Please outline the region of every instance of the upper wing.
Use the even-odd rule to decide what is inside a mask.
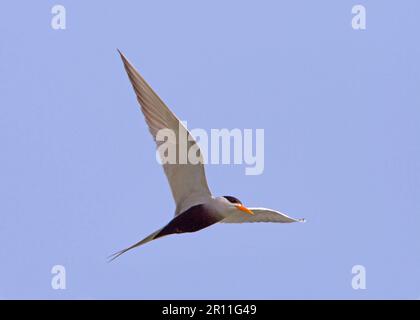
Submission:
[[[171,129],[176,136],[176,141],[174,141],[177,158],[176,164],[162,164],[169,183],[176,205],[175,215],[180,213],[195,205],[208,201],[211,195],[205,175],[202,155],[200,150],[194,139],[185,127],[164,103],[119,50],[125,69],[131,82],[139,102],[147,124],[152,135],[157,145],[158,146],[165,142],[156,140],[157,133],[162,129]],[[187,137],[187,151],[194,145],[198,155],[199,164],[191,164],[187,158],[187,163],[183,164],[178,164],[179,144],[179,136],[183,137]]]
[[[226,218],[220,222],[227,223],[235,223],[256,222],[273,222],[282,223],[301,222],[305,222],[305,219],[295,219],[288,216],[277,211],[271,209],[263,208],[248,208],[254,213],[253,215],[245,214],[240,211],[234,213],[230,215]]]

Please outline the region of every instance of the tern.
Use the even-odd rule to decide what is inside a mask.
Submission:
[[[219,222],[226,223],[267,222],[281,223],[304,222],[306,219],[295,219],[275,210],[264,208],[247,208],[240,200],[233,196],[213,196],[207,184],[202,156],[198,144],[184,125],[159,97],[119,49],[118,50],[142,111],[148,127],[158,147],[163,142],[156,139],[159,130],[170,129],[178,136],[188,137],[188,148],[195,147],[198,152],[199,159],[198,163],[162,163],[176,206],[174,218],[167,224],[140,241],[129,247],[115,253],[109,257],[111,261],[130,250],[162,237],[173,234],[196,232]],[[179,148],[179,139],[176,139],[177,148]]]

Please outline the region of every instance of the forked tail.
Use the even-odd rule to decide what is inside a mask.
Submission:
[[[115,253],[107,257],[108,258],[108,262],[110,262],[114,260],[123,254],[130,250],[140,246],[157,238],[155,238],[162,229],[159,229],[148,236],[142,240],[129,247]]]

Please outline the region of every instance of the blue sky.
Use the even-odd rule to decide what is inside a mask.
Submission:
[[[127,298],[152,299],[249,298],[266,299],[303,298],[420,298],[420,203],[420,124],[420,61],[418,1],[329,1],[117,1],[105,4],[101,1],[60,1],[67,9],[67,30],[53,30],[50,25],[52,1],[1,2],[0,15],[0,298]],[[198,233],[164,238],[131,252],[110,264],[106,263],[107,255],[130,245],[169,221],[175,208],[163,172],[155,160],[154,146],[115,48],[122,50],[175,113],[193,128],[265,128],[265,171],[260,176],[245,176],[244,165],[210,165],[206,167],[209,184],[215,195],[234,195],[250,206],[267,206],[309,221],[305,224],[216,225]],[[351,7],[363,3],[367,11],[367,30],[357,32],[351,28]],[[51,267],[58,264],[66,267],[67,290],[51,289]],[[366,267],[366,290],[354,290],[351,285],[353,265]]]

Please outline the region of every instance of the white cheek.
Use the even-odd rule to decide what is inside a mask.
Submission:
[[[227,217],[229,216],[237,210],[236,207],[231,204],[231,203],[224,199],[218,199],[214,204],[216,209],[219,214],[225,217]]]

